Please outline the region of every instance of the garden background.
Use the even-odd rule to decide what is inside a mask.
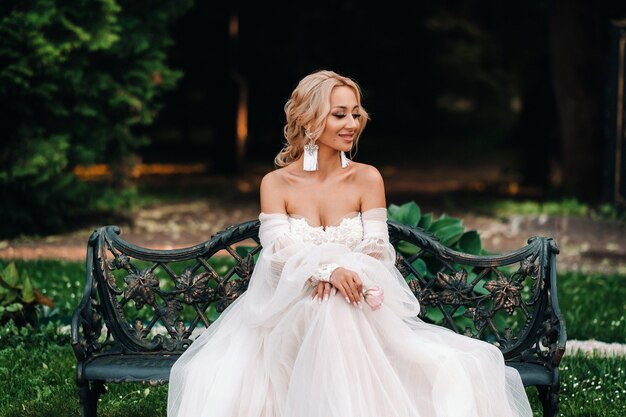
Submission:
[[[93,228],[108,224],[120,225],[124,239],[149,248],[178,248],[202,242],[229,225],[258,217],[258,185],[282,144],[283,104],[299,79],[315,69],[328,68],[353,77],[364,89],[364,104],[372,116],[354,160],[377,165],[385,180],[388,204],[414,203],[424,212],[457,217],[465,229],[478,231],[486,251],[503,252],[523,246],[531,235],[553,236],[559,246],[559,300],[568,326],[569,350],[563,361],[562,416],[622,416],[626,411],[626,170],[624,124],[624,50],[626,5],[618,1],[531,1],[515,4],[485,0],[419,1],[400,7],[368,1],[306,2],[199,1],[39,0],[0,3],[0,299],[0,416],[77,416],[78,400],[73,381],[75,361],[66,328],[83,290],[85,245]],[[100,416],[165,416],[166,387],[110,386],[100,405]],[[535,394],[529,390],[535,411],[539,409]]]

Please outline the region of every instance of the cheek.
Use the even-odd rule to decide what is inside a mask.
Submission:
[[[341,122],[336,119],[328,119],[326,123],[324,131],[326,133],[334,133],[340,130],[342,126]]]

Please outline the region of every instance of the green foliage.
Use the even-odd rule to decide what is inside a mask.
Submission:
[[[431,213],[422,214],[420,208],[416,203],[412,201],[399,206],[392,203],[388,208],[388,219],[408,226],[421,228],[437,237],[441,243],[445,246],[458,251],[474,255],[480,255],[484,253],[480,235],[474,230],[466,230],[461,218],[451,217],[444,213],[438,219]],[[412,255],[418,252],[418,248],[407,242],[401,242],[397,250],[406,255]]]
[[[466,230],[461,219],[443,214],[437,218],[431,213],[422,214],[420,207],[413,200],[400,206],[392,204],[388,207],[388,219],[412,227],[418,227],[435,236],[439,241],[443,245],[457,251],[474,255],[480,255],[484,254],[481,238],[476,230]],[[412,265],[419,274],[433,280],[438,271],[442,269],[442,264],[433,256],[427,254],[414,260]],[[468,326],[473,328],[473,322],[468,318],[464,316],[465,307],[460,307],[453,312],[452,316],[457,326],[462,329]],[[444,320],[444,315],[438,307],[426,306],[425,318],[436,324],[442,324]],[[402,241],[397,244],[397,249],[403,256],[410,257],[422,250],[410,242]],[[456,270],[465,270],[469,282],[477,276],[471,267],[464,265],[455,265]],[[500,314],[493,319],[500,328],[504,328],[506,324]],[[475,290],[486,294],[487,290],[480,285],[475,286]],[[406,278],[407,282],[417,278],[411,275]]]
[[[14,321],[9,321],[0,328],[0,350],[22,348],[30,349],[37,348],[44,348],[52,344],[63,346],[70,344],[70,338],[68,332],[63,332],[61,322],[55,321],[50,322],[35,328],[29,325],[23,326],[17,326]]]
[[[582,340],[593,339],[609,342],[626,343],[626,321],[624,300],[626,300],[626,275],[617,275],[587,274],[576,272],[560,272],[558,277],[559,303],[566,319],[569,338]],[[30,276],[33,286],[40,289],[43,294],[53,299],[56,307],[39,306],[41,321],[57,320],[69,325],[69,319],[82,294],[84,283],[84,263],[55,260],[38,260],[36,261],[15,261],[17,269]],[[232,257],[212,257],[210,263],[219,273],[223,273],[233,265]],[[0,260],[0,269],[4,269],[8,264]],[[247,249],[238,247],[242,252]]]
[[[579,354],[564,357],[562,364],[560,415],[571,417],[618,417],[626,414],[626,391],[624,383],[626,379],[626,357],[613,357],[601,358]]]
[[[542,214],[551,215],[574,216],[586,216],[591,212],[590,206],[574,198],[566,198],[558,201],[547,201],[543,202],[531,200],[524,200],[504,199],[480,203],[477,204],[479,210],[498,217],[509,217],[512,215],[538,215]]]
[[[21,326],[29,324],[34,326],[38,323],[37,305],[41,303],[52,307],[52,301],[35,289],[29,276],[26,272],[19,273],[14,262],[12,262],[3,269],[0,273],[0,324],[12,321]]]
[[[9,0],[0,4],[0,112],[3,139],[0,146],[0,231],[4,235],[60,228],[75,208],[89,206],[96,194],[77,180],[72,170],[75,166],[106,161],[115,165],[114,185],[123,186],[124,164],[132,160],[132,150],[148,142],[139,129],[152,123],[162,106],[162,94],[175,86],[182,74],[168,67],[166,52],[173,42],[167,30],[172,21],[192,5],[193,1],[146,1],[103,0],[96,2],[81,0],[39,0],[23,2]]]
[[[36,307],[38,311],[39,321],[43,323],[53,320],[60,320],[68,324],[82,294],[84,287],[85,267],[83,262],[79,262],[56,260],[14,260],[16,267],[23,274],[27,274],[30,278],[34,287],[40,290],[42,296],[54,300],[54,305],[40,304]],[[4,268],[10,263],[0,259],[0,268]]]
[[[622,221],[626,220],[626,212],[620,212],[613,204],[605,203],[594,206],[583,202],[576,198],[564,198],[560,200],[537,201],[533,200],[499,199],[486,202],[476,202],[475,205],[479,212],[492,216],[506,218],[513,216],[528,216],[539,215],[588,217],[599,220],[605,220]]]
[[[596,273],[566,272],[558,274],[558,290],[559,304],[567,324],[568,338],[572,339],[585,340],[591,338],[610,343],[626,343],[626,275],[613,274],[607,275]]]

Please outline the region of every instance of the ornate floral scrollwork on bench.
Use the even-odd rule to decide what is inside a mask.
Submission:
[[[72,321],[72,341],[77,360],[77,380],[83,416],[96,416],[98,396],[107,382],[138,382],[155,385],[167,382],[170,368],[178,356],[246,290],[261,248],[258,237],[259,221],[250,221],[229,227],[203,243],[188,248],[169,250],[154,250],[138,247],[121,239],[119,227],[109,226],[94,231],[87,245],[86,288]],[[558,248],[552,239],[545,237],[530,238],[526,246],[505,254],[478,256],[456,252],[444,246],[433,236],[420,229],[389,222],[390,239],[397,251],[396,265],[422,306],[421,319],[444,326],[466,336],[485,340],[496,345],[502,350],[508,364],[517,368],[527,386],[537,386],[546,416],[555,416],[558,408],[559,364],[565,349],[566,336],[564,321],[558,306],[556,287],[556,256]],[[410,253],[400,250],[408,245],[413,249]]]

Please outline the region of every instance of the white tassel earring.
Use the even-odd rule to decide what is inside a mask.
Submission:
[[[313,135],[309,133],[311,132],[305,131],[305,134],[309,141],[304,147],[303,169],[306,171],[316,171],[318,168],[318,150],[319,146],[314,142]]]
[[[347,157],[345,153],[346,152],[341,151],[340,156],[341,154],[341,164],[342,168],[346,168],[349,165],[350,161]]]

